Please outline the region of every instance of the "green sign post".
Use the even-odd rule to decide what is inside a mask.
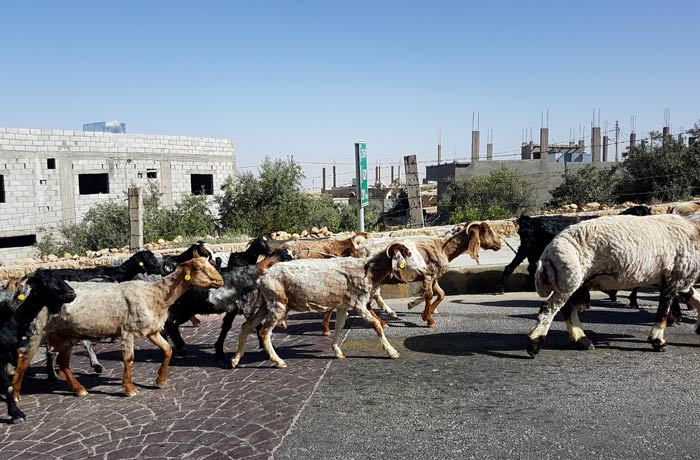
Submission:
[[[355,143],[356,175],[356,179],[358,191],[357,193],[359,206],[358,209],[359,231],[364,231],[364,209],[368,204],[369,200],[368,183],[367,163],[366,144],[365,142]]]

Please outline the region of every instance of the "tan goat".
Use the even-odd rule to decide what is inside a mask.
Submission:
[[[87,392],[74,376],[69,367],[72,346],[75,340],[121,337],[124,368],[123,385],[126,396],[134,396],[139,392],[132,383],[131,375],[134,358],[134,338],[146,337],[165,353],[155,384],[162,389],[165,385],[167,370],[172,353],[170,345],[160,334],[168,314],[169,307],[185,292],[191,288],[217,288],[223,285],[223,278],[205,258],[196,258],[178,265],[174,273],[155,282],[141,281],[131,281],[115,284],[84,282],[70,282],[77,295],[75,302],[62,306],[58,314],[49,316],[45,308],[31,327],[28,348],[19,351],[18,364],[13,383],[13,396],[19,401],[22,379],[32,357],[46,337],[58,353],[57,361],[60,372],[77,396],[86,396]]]

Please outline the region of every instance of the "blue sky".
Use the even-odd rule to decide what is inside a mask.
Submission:
[[[665,109],[670,107],[673,132],[700,119],[699,1],[631,2],[439,2],[384,1],[186,2],[171,1],[67,2],[15,1],[0,1],[2,57],[0,61],[0,126],[79,129],[84,122],[118,119],[127,123],[128,132],[224,137],[235,139],[239,166],[255,166],[266,156],[285,158],[289,155],[302,162],[308,177],[305,186],[320,188],[320,163],[337,164],[340,184],[351,181],[354,142],[361,139],[368,142],[369,164],[396,165],[405,154],[417,153],[420,162],[435,161],[438,129],[442,132],[444,158],[466,158],[470,144],[472,112],[479,112],[484,156],[486,130],[493,129],[496,154],[518,150],[524,129],[538,133],[542,109],[549,109],[550,141],[566,142],[571,132],[590,125],[593,108],[600,108],[601,125],[619,120],[624,134],[630,132],[630,115],[636,115],[638,133],[662,127]]]

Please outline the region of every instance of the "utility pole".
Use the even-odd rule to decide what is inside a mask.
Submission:
[[[143,248],[143,208],[142,191],[140,187],[130,187],[128,190],[128,201],[130,225],[130,251],[137,251]]]
[[[615,162],[619,162],[618,146],[619,140],[620,129],[619,127],[619,123],[616,119],[615,126]]]

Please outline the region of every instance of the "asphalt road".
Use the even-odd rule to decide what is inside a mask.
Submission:
[[[692,332],[696,314],[687,312],[684,324],[668,330],[665,338],[671,343],[666,353],[654,353],[646,340],[653,321],[655,295],[642,295],[642,310],[625,309],[626,297],[615,304],[594,293],[593,309],[581,314],[585,329],[596,345],[596,351],[575,351],[569,348],[564,325],[560,320],[554,323],[542,353],[533,361],[525,352],[527,331],[533,326],[541,300],[531,293],[513,293],[500,296],[453,296],[439,308],[437,329],[425,329],[417,310],[407,311],[404,301],[389,302],[400,309],[400,318],[392,322],[387,337],[402,355],[398,360],[387,359],[373,331],[364,327],[360,318],[351,318],[347,323],[351,328],[343,347],[347,360],[333,362],[274,454],[274,459],[344,459],[545,458],[587,459],[644,458],[700,458],[697,428],[700,423],[700,338]]]

